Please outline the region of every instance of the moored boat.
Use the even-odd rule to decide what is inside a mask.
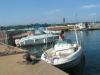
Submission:
[[[60,29],[59,31],[55,30],[43,30],[45,33],[50,34],[48,33],[55,34],[60,34],[61,33]]]
[[[42,60],[55,66],[62,69],[67,68],[73,67],[74,66],[80,61],[83,54],[82,52],[82,48],[78,41],[77,35],[75,30],[76,40],[76,42],[72,42],[71,40],[67,40],[61,41],[63,40],[56,41],[58,42],[54,45],[55,46],[43,52],[43,54],[41,56],[41,60]]]
[[[49,63],[56,66],[60,68],[62,68],[67,67],[65,68],[69,67],[68,68],[73,66],[81,59],[82,53],[81,46],[76,44],[70,44],[66,42],[62,41],[58,41],[55,45],[54,48],[49,49],[42,54],[41,59],[48,63]]]
[[[34,34],[30,34],[30,35],[26,37],[22,37],[21,39],[16,39],[15,42],[16,45],[19,46],[32,45],[41,44],[50,43],[48,42],[53,42],[60,37],[58,35],[48,34],[43,33],[43,32],[38,31]]]

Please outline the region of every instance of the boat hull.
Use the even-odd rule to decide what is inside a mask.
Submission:
[[[34,38],[32,37],[32,38],[24,39],[24,40],[18,40],[18,42],[17,43],[15,42],[16,43],[16,46],[27,46],[28,45],[46,44],[47,43],[53,42],[56,41],[59,37],[58,36],[54,36],[54,37],[52,36],[52,37],[47,37],[47,38],[46,37],[42,37],[42,38]],[[15,40],[16,41],[16,40]]]
[[[82,58],[83,58],[84,55],[83,54],[81,55],[75,59],[69,62],[64,63],[59,65],[54,65],[54,66],[63,70],[71,68],[75,66],[80,63]]]
[[[53,65],[61,69],[68,69],[75,66],[76,65],[80,62],[82,57],[83,57],[83,53],[81,47],[79,47],[79,49],[74,53],[67,58],[69,59],[65,58],[67,59],[63,62],[58,64],[54,64],[50,63]],[[43,55],[41,58],[41,59],[48,63],[43,57],[42,59]]]
[[[55,31],[45,30],[43,31],[48,34],[50,33],[55,34],[60,34],[61,33],[60,29],[59,31]]]

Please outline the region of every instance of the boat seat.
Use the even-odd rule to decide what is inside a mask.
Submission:
[[[76,50],[75,46],[74,48],[73,46],[72,48],[64,50],[60,50],[56,51],[52,48],[48,50],[47,50],[46,54],[47,52],[48,58],[57,57],[57,58],[60,57],[64,58],[65,57],[75,52]]]
[[[46,51],[46,52],[49,58],[53,58],[52,57],[54,53],[53,48],[50,49]]]
[[[56,55],[62,58],[63,58],[73,53],[74,53],[74,49],[68,49],[70,50],[65,50],[56,52]]]
[[[58,55],[62,58],[66,57],[67,56],[71,54],[61,53]]]

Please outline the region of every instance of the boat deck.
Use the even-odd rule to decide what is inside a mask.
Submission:
[[[75,48],[70,48],[69,50],[65,49],[66,50],[61,50],[55,51],[54,48],[50,48],[52,49],[48,49],[46,52],[49,58],[56,57],[60,56],[61,57],[63,58],[69,55],[70,55],[70,54],[75,52]]]

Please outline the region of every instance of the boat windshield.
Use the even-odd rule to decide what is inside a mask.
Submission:
[[[36,30],[34,34],[36,35],[40,35],[45,34],[43,31],[37,30]]]

